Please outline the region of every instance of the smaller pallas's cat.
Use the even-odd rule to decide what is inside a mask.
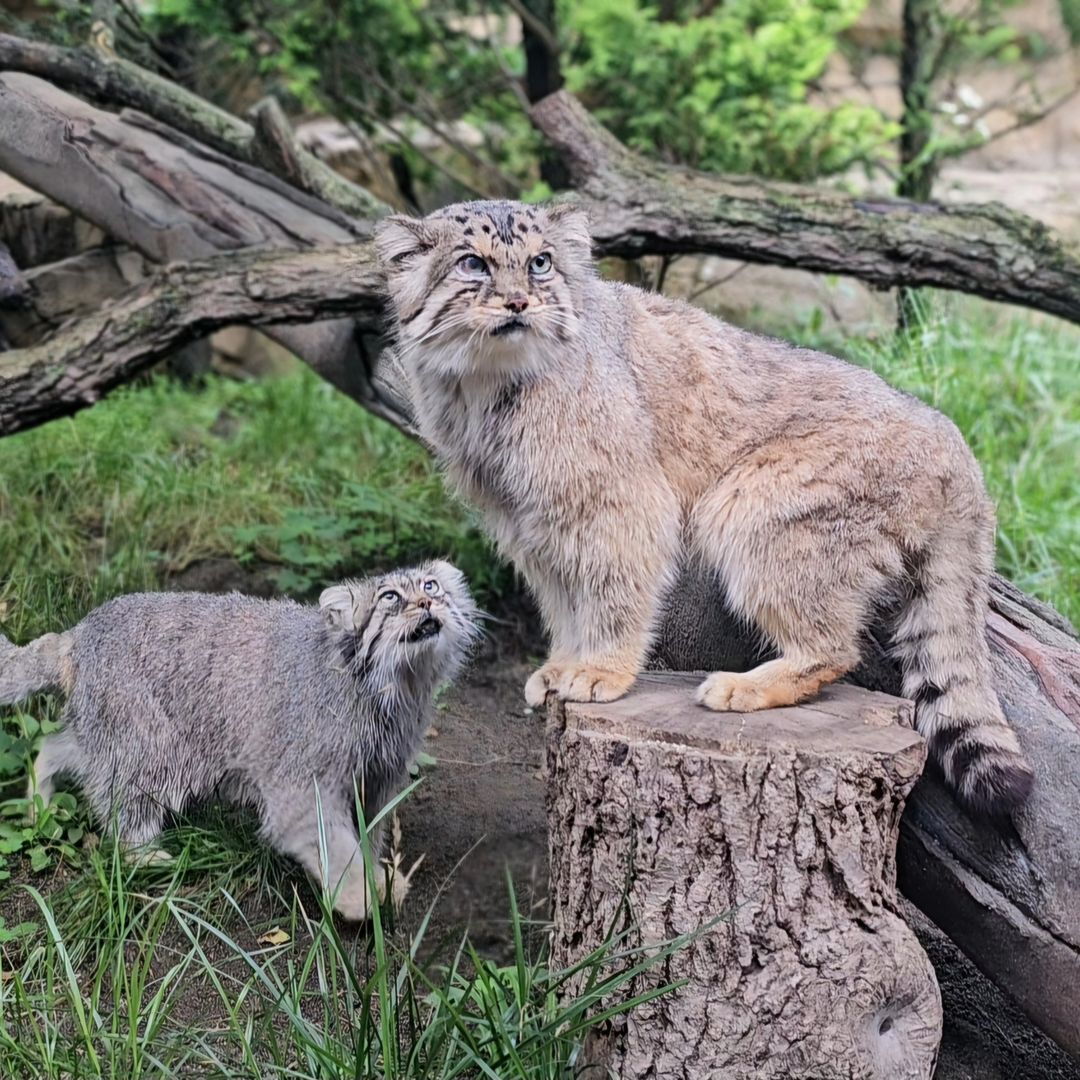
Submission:
[[[976,461],[949,419],[866,371],[829,356],[741,331],[681,301],[597,279],[585,215],[572,207],[480,202],[449,207],[421,220],[395,216],[382,221],[375,235],[396,318],[396,349],[421,434],[441,459],[451,482],[484,512],[487,528],[535,592],[551,637],[550,660],[526,683],[526,699],[536,706],[550,690],[569,700],[610,701],[627,692],[645,660],[665,595],[684,560],[697,560],[716,573],[718,595],[768,636],[780,655],[748,672],[713,673],[700,687],[699,700],[711,709],[747,711],[797,703],[858,665],[863,636],[878,611],[891,611],[894,650],[903,665],[905,693],[916,701],[916,722],[957,795],[972,809],[1004,815],[1025,799],[1033,776],[993,692],[985,626],[995,518]]]
[[[20,649],[0,636],[0,703],[11,703],[39,690],[60,689],[66,696],[63,731],[47,736],[35,763],[33,783],[47,802],[60,772],[77,779],[102,825],[114,823],[121,843],[144,853],[161,831],[165,815],[212,796],[254,805],[264,838],[274,848],[296,858],[317,881],[321,881],[319,805],[326,851],[327,889],[337,892],[335,907],[345,918],[363,920],[370,909],[355,815],[355,790],[360,792],[367,821],[396,793],[429,723],[435,689],[458,674],[477,635],[476,610],[461,572],[443,561],[426,565],[327,588],[315,607],[243,596],[169,593],[125,595],[100,606],[64,634],[49,634]],[[382,848],[381,826],[371,832],[371,852],[377,860]],[[377,872],[381,900],[385,880]]]

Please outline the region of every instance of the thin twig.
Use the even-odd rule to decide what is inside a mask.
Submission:
[[[528,30],[541,41],[550,56],[557,57],[561,51],[560,43],[552,33],[550,28],[538,17],[520,0],[506,0],[507,5],[515,12]]]
[[[728,282],[743,272],[750,264],[747,262],[743,262],[723,277],[710,282],[696,290],[687,297],[688,302],[693,302],[705,293],[712,289]]]

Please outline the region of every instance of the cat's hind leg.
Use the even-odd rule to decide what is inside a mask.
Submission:
[[[372,902],[369,892],[361,844],[354,824],[350,805],[344,800],[325,795],[318,805],[313,787],[305,788],[279,788],[270,795],[264,792],[262,830],[270,844],[278,850],[296,859],[333,899],[333,907],[347,920],[361,922],[367,920]],[[376,865],[374,875],[378,900],[384,899],[382,867]],[[381,837],[373,834],[371,851],[376,864],[381,853]]]
[[[881,528],[881,517],[872,505],[850,510],[840,501],[846,497],[818,480],[809,501],[803,484],[793,482],[790,474],[765,479],[766,490],[755,490],[755,476],[744,473],[731,476],[696,507],[693,521],[697,554],[715,570],[732,609],[760,628],[780,655],[746,672],[714,672],[698,687],[698,702],[717,711],[751,711],[793,705],[813,697],[822,687],[843,677],[859,663],[862,641],[878,601],[904,572],[900,550]]]
[[[136,866],[148,866],[172,861],[172,856],[157,844],[164,822],[166,810],[159,800],[151,796],[137,793],[128,793],[118,804],[112,816],[115,821],[115,835],[126,860]]]
[[[28,779],[27,794],[31,817],[36,816],[36,795],[40,796],[43,805],[47,807],[56,792],[56,777],[64,772],[77,777],[82,756],[76,737],[71,731],[64,730],[45,737],[37,754]]]

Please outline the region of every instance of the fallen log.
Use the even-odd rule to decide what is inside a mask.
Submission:
[[[134,113],[117,115],[102,111],[35,77],[11,72],[0,74],[0,169],[103,229],[110,237],[158,263],[206,258],[220,252],[239,252],[246,248],[294,250],[354,243],[370,237],[371,222],[351,217],[261,169],[230,158]],[[376,369],[382,336],[368,334],[350,318],[329,318],[304,326],[275,326],[269,333],[328,380],[375,413],[407,430],[412,425],[393,389],[381,380]],[[44,399],[34,409],[34,423],[72,412],[71,400],[51,415]]]
[[[65,322],[98,312],[103,305],[138,285],[147,277],[149,264],[140,254],[120,245],[107,244],[24,271],[25,288],[21,305],[8,311],[0,303],[0,330],[15,348],[34,345],[60,328]]]
[[[177,264],[158,272],[144,284],[36,346],[0,353],[0,437],[56,416],[73,413],[185,345],[233,323],[264,325],[347,313],[356,333],[378,334],[382,324],[381,276],[370,243],[301,252],[240,252],[201,263]]]
[[[699,677],[646,675],[626,699],[606,705],[551,703],[547,731],[547,771],[554,965],[571,967],[616,932],[629,931],[628,947],[652,946],[707,928],[627,988],[628,997],[684,980],[676,991],[638,1006],[600,1033],[587,1049],[588,1064],[625,1080],[691,1080],[812,1077],[816,1080],[912,1080],[931,1077],[941,1036],[941,1004],[933,969],[914,935],[896,913],[895,848],[903,804],[925,761],[925,746],[910,728],[911,703],[849,686],[831,687],[813,704],[746,715],[708,713],[692,699]]]
[[[388,208],[371,193],[344,178],[312,154],[297,145],[279,128],[272,130],[260,122],[258,113],[267,107],[273,112],[276,102],[268,98],[257,111],[255,125],[251,125],[173,82],[118,56],[108,56],[89,47],[67,47],[0,33],[0,70],[33,75],[97,101],[142,112],[237,161],[260,166],[273,165],[273,171],[301,189],[361,219],[383,212]],[[282,161],[282,142],[288,142],[289,163]]]

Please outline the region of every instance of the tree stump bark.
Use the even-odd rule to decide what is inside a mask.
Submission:
[[[924,742],[911,728],[910,702],[850,686],[832,686],[810,705],[743,715],[708,713],[693,702],[698,676],[647,673],[628,697],[612,704],[550,704],[547,733],[549,847],[554,918],[553,964],[568,967],[602,944],[611,929],[632,928],[631,939],[652,946],[723,919],[635,981],[628,995],[683,979],[684,987],[638,1007],[609,1026],[589,1047],[589,1060],[623,1078],[790,1078],[892,1080],[931,1077],[941,1034],[941,1002],[933,970],[917,939],[896,913],[896,844],[903,805],[925,762]]]

